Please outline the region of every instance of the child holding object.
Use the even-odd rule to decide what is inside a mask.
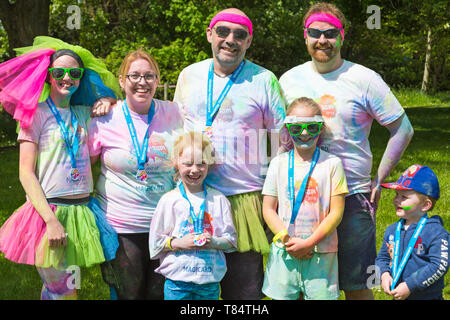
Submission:
[[[263,189],[263,217],[274,234],[265,274],[263,292],[272,299],[283,300],[295,300],[301,297],[308,299],[337,299],[339,295],[338,281],[337,236],[336,228],[342,219],[346,194],[348,190],[341,160],[317,147],[324,124],[319,104],[308,98],[300,98],[293,101],[287,111],[284,130],[288,131],[294,147],[291,151],[279,155],[271,161]]]
[[[208,186],[204,183],[209,167],[214,161],[211,143],[205,134],[193,132],[188,132],[177,139],[174,145],[174,165],[180,180],[177,187],[163,196],[158,203],[154,216],[151,223],[149,242],[151,259],[160,259],[160,266],[155,271],[165,276],[164,296],[165,300],[218,300],[220,291],[219,284],[226,272],[226,261],[223,251],[233,251],[236,246],[236,233],[231,214],[229,201],[222,193]]]
[[[49,37],[38,37],[29,52],[0,65],[0,101],[21,125],[18,140],[20,144],[19,165],[19,178],[27,196],[25,204],[15,211],[0,229],[0,249],[8,260],[18,263],[35,265],[43,282],[41,299],[76,299],[76,290],[69,279],[73,275],[67,272],[71,266],[89,267],[114,257],[117,246],[117,236],[102,215],[98,215],[88,207],[93,186],[87,142],[87,124],[91,111],[88,105],[98,99],[100,86],[106,95],[115,96],[114,92],[103,85],[103,81],[109,84],[112,76],[101,63],[86,50]]]
[[[376,260],[376,266],[380,268],[381,280],[381,285],[385,293],[391,296],[396,300],[443,300],[444,277],[448,270],[448,249],[449,233],[444,229],[442,217],[436,215],[428,217],[427,212],[432,210],[440,196],[439,183],[437,177],[429,167],[415,164],[409,167],[396,182],[382,184],[383,188],[395,189],[396,195],[393,201],[399,221],[387,227],[379,254]]]

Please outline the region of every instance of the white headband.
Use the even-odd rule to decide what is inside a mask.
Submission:
[[[315,115],[314,117],[306,117],[290,116],[286,116],[286,118],[284,120],[284,124],[296,123],[303,122],[307,122],[305,123],[312,122],[324,122],[323,117],[319,115]]]

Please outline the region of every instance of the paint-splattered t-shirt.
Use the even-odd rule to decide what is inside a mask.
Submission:
[[[245,59],[245,64],[239,76],[226,96],[218,111],[212,124],[212,142],[216,153],[218,166],[210,170],[207,179],[207,183],[228,196],[261,190],[264,182],[263,177],[267,170],[268,161],[267,152],[267,129],[276,131],[282,126],[285,115],[285,101],[281,94],[280,86],[277,79],[273,73]],[[180,105],[185,114],[185,130],[204,131],[206,123],[208,72],[212,59],[208,59],[189,66],[182,71],[178,79],[174,100]],[[231,76],[221,77],[214,74],[213,81],[213,105],[215,103]]]
[[[321,148],[341,158],[347,178],[350,194],[370,191],[370,186],[372,163],[372,155],[368,139],[373,119],[384,126],[390,124],[396,120],[403,114],[404,110],[387,85],[377,73],[361,65],[347,61],[338,69],[330,73],[320,74],[313,70],[312,62],[309,61],[290,70],[281,76],[280,83],[288,104],[298,97],[308,97],[320,104],[325,123],[329,130],[325,132]]]
[[[289,235],[305,239],[312,235],[319,225],[327,216],[330,210],[330,201],[332,196],[348,193],[347,183],[341,160],[339,158],[321,150],[319,159],[309,179],[306,191],[304,197],[294,224],[294,234]],[[262,193],[265,195],[273,196],[278,198],[278,214],[288,229],[291,217],[291,205],[289,192],[288,179],[289,152],[278,155],[271,161]],[[300,162],[297,158],[294,162],[294,178],[295,196],[297,195],[304,177],[309,172],[311,161]],[[336,230],[317,245],[314,251],[321,252],[337,252],[337,235]]]
[[[66,148],[64,137],[56,120],[47,103],[43,102],[38,104],[32,124],[27,128],[21,128],[18,137],[18,141],[29,141],[38,144],[37,160],[35,172],[46,198],[64,197],[64,196],[90,193],[93,189],[93,185],[87,141],[87,123],[90,116],[90,108],[86,106],[72,106],[72,109],[77,119],[77,134],[79,142],[79,147],[75,157],[76,159],[76,164],[79,175],[75,181],[71,177],[72,166],[70,156]],[[69,108],[57,108],[66,126],[70,126],[69,130],[72,132],[71,119],[71,113]]]
[[[101,163],[101,172],[96,185],[96,196],[105,212],[108,221],[118,233],[139,233],[148,232],[153,214],[157,204],[162,195],[174,188],[173,171],[171,164],[171,157],[174,139],[182,132],[183,120],[176,104],[155,99],[155,113],[151,123],[147,154],[148,160],[145,165],[145,171],[148,176],[145,182],[136,178],[138,168],[136,152],[126,122],[122,107],[122,102],[118,102],[108,115],[92,119],[89,125],[89,150],[92,157],[100,155]],[[137,138],[141,147],[148,125],[148,116],[129,111],[137,134]]]
[[[151,259],[160,259],[160,265],[155,271],[174,281],[192,282],[198,284],[212,283],[221,281],[227,269],[225,257],[222,250],[212,249],[173,251],[162,251],[169,237],[174,238],[181,238],[187,234],[194,232],[193,221],[190,214],[188,201],[182,196],[178,187],[162,197],[157,206],[151,225],[149,241]],[[231,205],[225,196],[220,192],[208,186],[203,223],[203,230],[215,237],[225,238],[236,248],[237,237],[231,214]],[[204,199],[203,192],[193,195],[187,194],[194,208],[195,213],[198,214],[200,205]]]

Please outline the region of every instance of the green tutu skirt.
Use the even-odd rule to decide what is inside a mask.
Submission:
[[[251,192],[227,197],[231,204],[233,220],[237,234],[237,250],[240,252],[246,252],[252,250],[265,255],[269,253],[270,249],[266,233],[263,226],[264,224],[262,213],[262,197],[261,192]]]
[[[55,213],[56,217],[64,228],[68,235],[66,240],[67,246],[49,247],[47,234],[45,233],[36,250],[36,258],[35,265],[38,267],[47,268],[52,267],[59,269],[74,265],[82,267],[89,267],[104,262],[105,258],[100,240],[100,233],[96,223],[94,215],[90,209],[85,205],[72,205],[68,206],[57,206]]]

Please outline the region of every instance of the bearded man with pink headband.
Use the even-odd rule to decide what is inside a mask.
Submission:
[[[263,299],[262,286],[264,278],[263,269],[263,255],[269,253],[269,245],[263,225],[261,192],[268,163],[266,147],[267,134],[277,133],[282,126],[285,115],[285,104],[277,78],[272,72],[245,59],[246,50],[250,47],[253,35],[252,21],[241,10],[230,8],[220,12],[213,17],[206,31],[207,40],[211,43],[213,57],[189,66],[182,71],[179,76],[174,99],[185,112],[185,130],[205,132],[211,139],[219,164],[208,172],[206,183],[225,194],[231,204],[233,219],[237,232],[237,252],[226,253],[227,272],[221,283],[221,295],[223,299],[246,300]]]
[[[338,236],[339,286],[345,293],[346,299],[373,299],[372,291],[368,287],[370,278],[374,272],[372,267],[376,258],[375,225],[375,214],[381,191],[380,186],[397,163],[412,138],[413,129],[402,107],[379,74],[363,66],[343,59],[340,51],[344,41],[345,17],[337,7],[328,3],[317,3],[310,8],[304,18],[304,37],[308,52],[312,59],[304,64],[294,67],[281,76],[279,81],[288,104],[298,97],[306,96],[318,102],[321,107],[325,124],[333,134],[324,134],[322,146],[324,150],[341,158],[348,183],[349,193],[346,197],[344,216],[337,230]],[[371,178],[372,156],[368,139],[373,119],[386,128],[391,133],[374,179]]]

